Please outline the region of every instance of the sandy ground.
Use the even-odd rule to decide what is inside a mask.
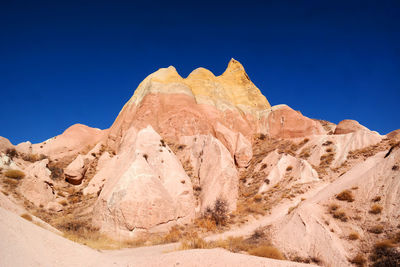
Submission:
[[[127,249],[111,251],[98,251],[73,242],[40,227],[30,222],[7,210],[0,208],[0,234],[1,238],[0,247],[0,266],[90,266],[209,266],[276,266],[280,267],[297,266],[306,266],[308,265],[285,261],[281,261],[258,257],[232,253],[222,249],[193,250],[175,251],[177,245],[175,244]]]

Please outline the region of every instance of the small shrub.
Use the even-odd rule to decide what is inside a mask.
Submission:
[[[211,212],[211,217],[215,222],[217,226],[221,225],[225,225],[228,218],[227,214],[228,212],[228,207],[227,202],[223,199],[219,198],[215,201],[213,210]]]
[[[349,190],[345,190],[343,191],[336,196],[336,199],[343,201],[352,202],[354,201],[354,197],[351,191]]]
[[[23,214],[19,217],[21,217],[26,220],[28,221],[32,221],[33,220],[31,215],[26,213]]]
[[[6,150],[6,154],[10,159],[14,159],[13,158],[18,156],[18,154],[15,148],[9,148]]]
[[[253,199],[255,200],[253,201],[260,202],[262,199],[262,195],[260,194],[256,194]]]
[[[46,156],[42,154],[38,155],[39,154],[23,154],[22,157],[23,160],[26,161],[33,162],[31,163],[42,160],[46,158]]]
[[[179,228],[180,227],[175,226],[170,229],[170,230],[164,237],[163,243],[170,243],[179,241],[182,237],[182,233]]]
[[[180,249],[205,249],[210,247],[210,246],[206,241],[199,237],[197,233],[194,232],[186,234],[184,239],[181,243],[181,245]]]
[[[332,148],[327,148],[326,151],[328,153],[332,152],[333,151]]]
[[[374,262],[371,266],[375,267],[400,266],[400,252],[394,248],[395,246],[391,240],[385,240],[377,243],[374,246],[373,252],[371,256],[371,260]]]
[[[375,234],[379,234],[383,233],[383,228],[384,230],[383,226],[379,225],[371,227],[368,231]]]
[[[333,217],[336,219],[338,219],[342,221],[342,222],[346,222],[348,219],[348,218],[345,212],[340,210],[335,210],[337,211],[333,212]]]
[[[381,199],[381,197],[379,196],[377,196],[371,200],[374,202],[379,202]]]
[[[177,148],[178,150],[182,150],[187,146],[183,144],[179,145]]]
[[[322,144],[324,146],[328,146],[334,143],[331,141],[327,141]]]
[[[386,249],[394,247],[396,247],[396,245],[395,245],[393,240],[388,239],[381,241],[377,242],[374,246],[375,249]]]
[[[336,204],[332,204],[329,206],[329,210],[332,214],[332,212],[337,210],[339,207],[340,206]]]
[[[383,208],[382,206],[376,204],[372,206],[369,212],[369,213],[374,214],[380,214],[382,212]]]
[[[356,255],[354,258],[353,258],[349,260],[349,262],[358,266],[364,266],[366,264],[366,260],[364,256],[361,254]]]
[[[261,245],[263,246],[256,247],[249,250],[248,253],[251,255],[262,257],[270,258],[275,259],[281,260],[285,260],[285,258],[281,252],[276,248],[272,246],[266,245]]]
[[[68,204],[67,200],[63,199],[64,200],[59,201],[59,205],[60,204],[63,206],[67,206]]]
[[[399,170],[399,166],[398,165],[394,165],[393,167],[392,165],[392,170],[395,171]]]
[[[360,236],[359,235],[357,232],[353,232],[349,234],[348,239],[351,240],[358,240]]]
[[[25,173],[19,170],[15,170],[9,169],[11,170],[7,170],[4,174],[6,177],[14,179],[19,180],[25,177]]]
[[[205,229],[208,231],[214,231],[216,228],[217,227],[215,221],[210,218],[207,218],[203,217],[196,220],[195,223],[198,227]]]
[[[294,168],[292,166],[288,166],[286,169],[286,171],[290,171]]]

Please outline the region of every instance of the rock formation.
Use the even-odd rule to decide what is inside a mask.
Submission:
[[[174,67],[160,69],[143,80],[109,129],[102,130],[78,124],[72,126],[59,135],[38,144],[26,142],[14,146],[5,138],[0,137],[0,213],[12,221],[12,225],[0,215],[0,230],[7,242],[15,240],[15,231],[29,223],[9,213],[16,213],[26,219],[85,244],[103,243],[133,244],[140,237],[156,238],[165,237],[164,242],[173,242],[188,238],[195,248],[218,244],[236,252],[246,250],[246,246],[234,247],[236,242],[253,246],[259,245],[263,253],[248,249],[246,253],[255,255],[273,251],[275,257],[327,266],[348,266],[358,254],[376,255],[376,245],[384,238],[392,241],[389,252],[397,257],[398,236],[400,177],[400,130],[384,135],[371,131],[354,120],[345,120],[336,125],[326,121],[311,119],[285,105],[272,106],[251,81],[240,63],[232,59],[224,73],[218,76],[203,68],[196,69],[187,78],[182,78]],[[116,262],[121,265],[128,265],[125,260],[84,248],[94,263],[97,256],[106,265]],[[54,265],[54,261],[41,260],[29,247],[21,251],[30,261],[13,261],[22,264]],[[49,235],[49,240],[58,246],[63,246],[80,262],[80,248],[57,237]],[[24,247],[23,242],[19,242],[1,255],[9,262],[13,262],[7,253],[15,254],[18,247]],[[231,236],[240,238],[208,244],[199,237],[213,241]],[[357,241],[347,237],[355,231],[358,235]],[[384,260],[368,257],[371,264]],[[37,237],[41,230],[28,228]],[[239,255],[262,264],[250,256]],[[372,229],[379,226],[380,233]],[[42,252],[44,245],[38,244]]]

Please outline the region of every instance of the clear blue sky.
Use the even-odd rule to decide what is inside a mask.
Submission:
[[[186,76],[194,69],[201,66],[207,68],[217,75],[221,74],[232,57],[240,61],[253,81],[273,105],[284,103],[312,118],[324,119],[337,123],[343,119],[354,119],[371,129],[384,134],[400,127],[400,1],[250,1],[209,2],[205,1],[174,2],[170,1],[33,1],[1,0],[0,5],[0,108],[0,135],[8,138],[15,144],[24,141],[39,142],[61,133],[72,124],[79,123],[104,129],[110,126],[125,102],[130,98],[138,84],[149,74],[161,67],[174,66],[182,76]]]

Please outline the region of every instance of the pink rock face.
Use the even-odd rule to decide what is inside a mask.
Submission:
[[[222,112],[218,110],[213,106],[196,104],[194,97],[183,94],[149,94],[144,97],[139,106],[131,105],[123,109],[118,117],[110,129],[108,143],[113,149],[130,126],[140,129],[150,125],[162,136],[167,139],[178,140],[180,136],[188,136],[200,134],[204,135],[209,134],[213,134],[218,124],[223,125],[235,135],[239,132],[250,138],[253,134],[255,129],[253,121],[248,120],[240,115],[238,111],[230,111]],[[228,146],[235,146],[236,137],[234,137],[231,145],[230,140],[221,140]]]
[[[7,149],[12,148],[13,148],[13,146],[10,141],[6,138],[0,136],[0,152],[5,152]]]
[[[227,128],[218,122],[215,127],[215,134],[218,139],[222,142],[229,151],[234,158],[236,163],[238,167],[247,167],[253,155],[252,152],[252,146],[251,142],[247,139],[239,132],[235,132]]]
[[[197,209],[200,213],[204,212],[207,207],[213,207],[216,200],[220,198],[227,202],[229,210],[232,211],[236,209],[236,205],[238,194],[238,173],[235,167],[234,160],[229,152],[219,140],[210,135],[200,135],[196,136],[188,136],[180,138],[180,143],[185,144],[185,155],[181,157],[189,159],[194,170],[194,173],[197,173],[201,190],[199,207]]]
[[[191,182],[182,167],[179,161],[157,133],[150,126],[137,132],[133,130],[128,131],[126,136],[121,141],[119,148],[120,152],[110,160],[110,164],[105,164],[88,186],[86,193],[96,192],[96,188],[102,189],[95,206],[93,220],[102,232],[114,238],[126,238],[140,231],[155,231],[166,230],[174,224],[190,222],[194,217],[194,200]]]
[[[300,112],[295,111],[289,107],[285,105],[279,106],[274,106],[272,110],[269,114],[266,121],[267,127],[267,131],[271,137],[276,138],[289,138],[302,137],[312,135],[317,135],[325,133],[325,132],[320,123],[303,116]]]
[[[100,141],[107,134],[107,130],[102,130],[94,128],[89,127],[81,124],[75,124],[67,129],[62,134],[47,140],[41,143],[37,144],[31,144],[27,142],[22,143],[17,146],[17,150],[27,154],[43,154],[48,156],[54,159],[62,158],[62,157],[74,155],[83,150],[87,150],[88,151]]]
[[[400,129],[393,131],[389,133],[385,136],[387,136],[387,138],[400,141]]]
[[[344,120],[340,122],[339,123],[336,128],[334,134],[346,134],[362,130],[366,131],[370,131],[367,128],[359,124],[357,121],[353,120]]]
[[[55,200],[55,196],[51,187],[52,183],[50,177],[51,172],[47,169],[48,159],[44,159],[44,160],[33,163],[24,170],[26,177],[22,181],[21,185],[19,189],[23,196],[37,207],[41,206],[45,206],[51,201]]]

